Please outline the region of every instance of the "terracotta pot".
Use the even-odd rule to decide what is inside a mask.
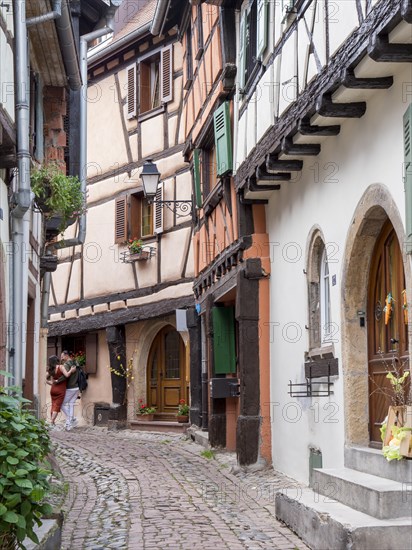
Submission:
[[[178,423],[187,423],[189,417],[186,415],[177,415],[176,418]]]
[[[154,415],[153,413],[151,414],[143,414],[140,416],[140,420],[143,421],[153,421],[154,419]]]

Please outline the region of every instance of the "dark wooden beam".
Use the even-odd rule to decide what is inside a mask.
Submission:
[[[283,153],[288,155],[307,156],[315,156],[319,154],[321,150],[320,144],[301,144],[293,143],[292,138],[283,138],[281,148]]]
[[[303,167],[303,161],[298,159],[284,160],[279,160],[277,156],[278,155],[270,154],[266,157],[266,169],[268,172],[287,171],[293,172],[297,171],[301,171]]]
[[[267,172],[264,168],[258,167],[256,171],[256,183],[263,182],[287,181],[291,179],[291,174],[286,172],[275,173],[271,173]]]
[[[352,70],[346,70],[342,76],[342,83],[346,88],[355,89],[385,89],[390,88],[393,84],[393,77],[391,76],[386,77],[366,78],[357,78]]]
[[[328,117],[353,118],[360,118],[366,113],[366,102],[335,103],[333,103],[330,94],[322,94],[316,103],[316,110],[321,116]]]
[[[271,191],[278,190],[282,187],[278,184],[272,185],[259,185],[257,182],[255,177],[250,177],[247,182],[246,187],[250,192],[254,192]]]
[[[328,376],[335,376],[339,374],[338,363],[338,358],[324,358],[318,359],[305,363],[305,378],[316,378]]]
[[[371,37],[368,49],[368,54],[374,61],[381,62],[391,62],[412,63],[412,44],[389,43],[388,39],[388,35],[383,35],[376,34]]]
[[[0,168],[12,168],[17,166],[17,162],[16,153],[14,148],[7,147],[7,148],[0,147]]]
[[[407,23],[412,24],[412,0],[402,0],[401,13],[402,18],[403,18]]]
[[[301,135],[318,137],[326,137],[335,136],[339,134],[341,129],[340,125],[324,125],[326,126],[311,125],[308,118],[307,120],[306,118],[299,121],[298,130]]]

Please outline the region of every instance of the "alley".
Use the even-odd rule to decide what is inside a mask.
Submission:
[[[308,548],[290,530],[275,519],[274,512],[274,497],[277,488],[289,487],[296,492],[300,489],[291,481],[269,470],[253,473],[229,473],[236,462],[232,453],[218,453],[210,458],[203,447],[180,435],[131,432],[109,432],[101,427],[64,431],[53,432],[59,463],[69,487],[64,507],[65,519],[63,530],[62,550],[104,550],[108,549],[153,550],[179,550],[304,549]]]

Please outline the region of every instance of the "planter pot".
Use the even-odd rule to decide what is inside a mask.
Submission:
[[[154,414],[141,414],[139,420],[142,421],[153,421],[154,419]]]
[[[60,228],[62,223],[62,218],[59,216],[52,216],[46,219],[45,226],[46,238],[51,239],[57,237],[61,232]],[[76,216],[67,220],[66,224],[66,228],[73,224],[76,220]]]
[[[412,406],[389,406],[387,426],[385,439],[382,445],[387,446],[392,438],[392,427],[394,426],[408,428],[412,429]],[[400,454],[405,457],[412,458],[412,431],[405,433],[400,446]]]
[[[142,250],[141,252],[132,254],[131,252],[129,255],[129,260],[134,261],[146,260],[149,259],[150,255],[150,252],[146,250]]]
[[[187,415],[177,415],[176,418],[178,423],[187,423],[189,418]]]

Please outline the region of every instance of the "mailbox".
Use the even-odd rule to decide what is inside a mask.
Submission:
[[[210,396],[214,399],[221,398],[240,397],[240,384],[238,379],[232,378],[212,378],[210,381]]]

